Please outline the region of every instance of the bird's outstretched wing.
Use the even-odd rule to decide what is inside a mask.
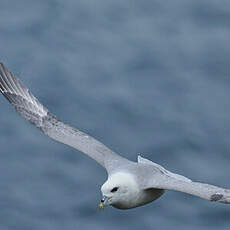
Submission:
[[[230,204],[230,190],[208,184],[196,182],[189,182],[177,180],[173,178],[165,176],[159,176],[159,177],[153,180],[153,182],[148,185],[148,188],[155,188],[167,190],[172,190],[181,192],[200,197],[200,198],[205,199],[211,201],[219,202],[223,203]]]
[[[84,133],[62,122],[58,119],[45,108],[31,93],[0,61],[0,91],[8,100],[14,107],[17,112],[23,117],[42,130],[46,134],[53,139],[59,142],[61,142],[74,148],[86,154],[95,160],[104,167],[108,170],[112,162],[119,162],[128,161],[127,159],[123,158],[115,153],[100,142]]]
[[[154,175],[148,175],[148,179],[145,179],[143,184],[142,185],[142,189],[158,188],[156,189],[172,190],[190,194],[207,200],[212,201],[230,204],[230,190],[208,184],[196,182],[194,182],[187,178],[183,176],[169,172],[160,166],[146,159],[141,159],[141,163],[151,165],[154,169],[156,168],[158,169],[158,173],[154,173]]]

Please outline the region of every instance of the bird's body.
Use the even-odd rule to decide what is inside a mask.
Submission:
[[[157,199],[163,194],[165,190],[171,190],[183,192],[211,201],[215,201],[223,203],[230,203],[230,190],[207,184],[194,182],[184,176],[173,173],[167,170],[161,166],[149,160],[143,158],[139,156],[137,162],[133,162],[117,154],[97,140],[82,132],[62,122],[49,112],[47,108],[43,106],[21,82],[0,62],[0,91],[13,106],[19,114],[36,126],[43,132],[50,137],[55,140],[70,146],[86,154],[97,162],[106,169],[108,176],[107,181],[102,185],[101,190],[103,196],[100,207],[110,205],[120,209],[128,209],[138,207],[151,202]]]
[[[120,209],[129,209],[137,207],[142,206],[155,200],[159,198],[164,192],[164,190],[151,188],[149,189],[145,189],[139,186],[140,184],[138,173],[141,171],[139,167],[139,165],[133,165],[133,166],[136,172],[139,172],[136,174],[130,173],[130,170],[124,169],[122,169],[115,173],[109,176],[108,179],[103,185],[101,189],[103,195],[107,197],[111,197],[111,200],[108,200],[108,204],[110,204],[110,202],[113,207]],[[116,194],[111,193],[111,188],[113,188],[116,187],[119,189],[116,193]]]

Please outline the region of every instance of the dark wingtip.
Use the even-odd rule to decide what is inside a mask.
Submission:
[[[220,200],[224,197],[224,195],[216,193],[217,194],[213,194],[210,198],[210,201],[216,202]]]

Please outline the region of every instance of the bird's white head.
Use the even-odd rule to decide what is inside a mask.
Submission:
[[[102,198],[100,206],[100,209],[102,209],[106,206],[110,205],[116,208],[123,209],[127,209],[135,207],[135,202],[138,197],[139,192],[138,186],[133,175],[129,173],[125,172],[120,172],[110,175],[108,179],[103,185],[102,184],[101,190],[103,198]]]

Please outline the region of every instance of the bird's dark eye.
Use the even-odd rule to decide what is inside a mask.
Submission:
[[[113,193],[117,191],[118,189],[118,187],[114,187],[111,191]]]

